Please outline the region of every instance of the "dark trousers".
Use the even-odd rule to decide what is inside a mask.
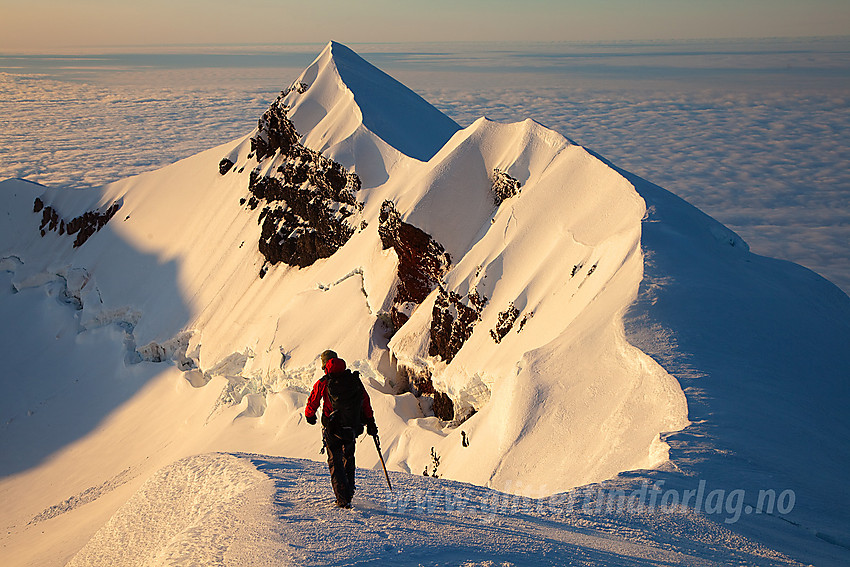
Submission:
[[[346,504],[350,502],[353,496],[355,488],[355,439],[341,438],[333,433],[329,428],[323,428],[323,436],[328,458],[328,465],[334,492],[338,504]]]

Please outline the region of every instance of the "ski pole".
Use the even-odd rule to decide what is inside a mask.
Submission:
[[[377,435],[374,435],[373,437],[378,454],[380,459],[388,486],[391,492],[392,490],[392,486],[388,474],[382,453],[380,447],[379,439]]]

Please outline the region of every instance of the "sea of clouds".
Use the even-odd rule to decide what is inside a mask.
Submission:
[[[756,253],[794,261],[814,270],[850,292],[850,46],[850,37],[833,39],[520,45],[495,44],[353,45],[363,56],[402,81],[464,126],[483,115],[495,120],[514,121],[530,117],[601,154],[618,165],[676,193],[739,233]],[[156,168],[249,133],[278,92],[292,82],[323,46],[170,50],[140,53],[0,55],[0,178],[21,177],[44,184],[80,188],[96,186]]]

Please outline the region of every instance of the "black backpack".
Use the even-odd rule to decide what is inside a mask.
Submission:
[[[359,377],[359,372],[346,371],[329,374],[326,378],[327,391],[333,411],[328,418],[326,425],[333,434],[342,439],[354,439],[363,433],[364,427],[361,414],[362,410],[364,388]]]

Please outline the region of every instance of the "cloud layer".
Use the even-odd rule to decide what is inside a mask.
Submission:
[[[228,70],[196,72],[190,70],[156,71],[125,74],[119,84],[78,82],[37,75],[0,74],[0,112],[5,124],[0,130],[0,178],[19,177],[49,185],[61,185],[76,188],[97,186],[135,174],[155,169],[249,133],[280,87],[271,85],[268,77],[252,85],[252,76],[242,76],[238,83],[229,79]],[[268,74],[281,84],[277,69]]]

